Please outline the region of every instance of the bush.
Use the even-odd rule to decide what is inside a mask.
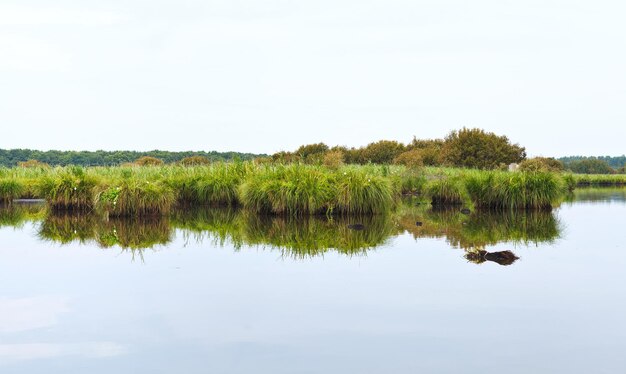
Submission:
[[[157,166],[162,165],[165,163],[163,161],[157,158],[149,156],[143,156],[136,160],[135,163],[136,164],[140,166]]]
[[[18,162],[18,167],[25,168],[38,168],[36,167],[43,168],[48,168],[51,166],[46,163],[31,159],[26,161]]]
[[[405,151],[405,147],[403,144],[396,141],[381,140],[377,142],[368,144],[363,150],[362,158],[365,163],[369,162],[379,164],[390,164],[400,154]]]
[[[461,130],[452,132],[446,137],[443,148],[444,158],[448,164],[459,167],[483,169],[495,169],[502,163],[507,164],[521,162],[526,156],[525,149],[516,144],[511,144],[506,136],[498,136],[493,133],[488,133],[480,129],[470,129],[464,128]]]
[[[179,163],[184,166],[192,166],[207,165],[211,162],[207,157],[201,156],[195,155],[197,156],[184,157],[186,158],[181,159]]]
[[[422,150],[415,149],[408,151],[402,153],[395,158],[393,162],[398,165],[403,165],[410,169],[416,170],[423,166]]]
[[[562,162],[552,158],[538,157],[533,158],[522,161],[519,165],[519,171],[536,172],[560,172],[564,170],[564,166]]]
[[[330,151],[325,154],[323,158],[323,164],[327,167],[331,169],[337,169],[343,165],[344,163],[344,154],[341,150],[338,150],[334,151]]]

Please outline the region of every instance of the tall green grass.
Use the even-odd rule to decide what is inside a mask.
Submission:
[[[94,207],[94,197],[95,189],[102,180],[91,173],[80,167],[71,167],[69,168],[58,168],[40,178],[37,182],[37,187],[38,195],[46,199],[52,209],[58,211],[81,211],[92,210]]]
[[[244,208],[261,213],[268,213],[298,215],[323,214],[375,214],[387,212],[392,209],[399,195],[399,190],[390,179],[361,168],[347,167],[336,170],[330,170],[326,168],[307,165],[290,164],[290,165],[267,166],[249,175],[244,181],[239,190],[239,196]]]
[[[91,168],[69,167],[49,169],[0,168],[0,202],[22,197],[45,198],[54,211],[87,211],[98,209],[113,216],[166,215],[174,206],[191,207],[242,206],[255,213],[299,215],[324,214],[377,214],[392,211],[403,194],[410,194],[439,206],[463,205],[483,209],[509,210],[514,209],[550,209],[559,197],[579,184],[580,177],[567,174],[535,173],[515,173],[444,168],[409,169],[403,166],[351,165],[330,168],[323,166],[293,164],[287,165],[262,165],[249,162],[234,162],[188,167],[173,165],[150,167],[99,167]]]
[[[425,188],[426,195],[430,197],[433,206],[471,205],[470,197],[466,188],[464,179],[457,176],[452,177],[437,179],[428,182]]]
[[[22,196],[26,190],[26,186],[21,180],[5,178],[1,178],[0,181],[0,203],[10,203],[14,200]]]
[[[544,172],[517,172],[513,173],[494,171],[474,172],[468,173],[465,179],[466,188],[476,208],[502,210],[535,209],[541,210],[551,209],[556,201],[566,193],[565,183],[557,174]]]

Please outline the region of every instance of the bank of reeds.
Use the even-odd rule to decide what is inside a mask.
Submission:
[[[416,196],[423,202],[429,202],[436,206],[462,205],[470,208],[498,210],[529,209],[549,209],[560,196],[580,183],[583,177],[569,174],[484,171],[444,168],[409,169],[403,166],[347,165],[331,168],[321,165],[264,165],[247,162],[234,162],[188,167],[176,165],[149,167],[102,167],[90,168],[70,167],[47,169],[0,169],[0,201],[9,201],[22,197],[45,198],[53,210],[58,212],[99,210],[112,216],[166,215],[174,206],[191,207],[243,206],[254,213],[298,215],[331,214],[343,215],[384,213],[393,209],[400,197],[408,194]],[[603,183],[598,175],[597,182],[584,179],[588,183]],[[618,184],[619,176],[608,176]]]

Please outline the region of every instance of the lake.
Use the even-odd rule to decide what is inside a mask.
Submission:
[[[174,213],[168,218],[141,220],[107,220],[102,217],[50,215],[42,204],[18,204],[0,209],[0,373],[10,373],[578,373],[614,373],[626,371],[626,244],[626,189],[582,189],[552,212],[464,213],[457,210],[436,211],[409,201],[391,216],[335,218],[297,218],[263,217],[233,210],[205,209]]]

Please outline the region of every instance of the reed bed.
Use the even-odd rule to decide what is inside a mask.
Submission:
[[[584,180],[591,185],[605,183],[599,176],[592,180],[570,174],[485,171],[445,168],[410,169],[400,165],[347,165],[331,168],[321,165],[285,164],[262,165],[249,162],[233,162],[187,167],[179,165],[82,168],[78,167],[48,168],[0,168],[0,201],[9,202],[14,199],[24,197],[45,198],[53,211],[98,211],[114,216],[166,215],[173,207],[194,207],[241,206],[255,213],[303,216],[319,214],[333,215],[378,214],[393,210],[402,196],[409,194],[438,206],[463,205],[470,208],[501,210],[528,209],[550,209],[560,197]],[[618,183],[620,176],[609,176],[612,183]]]

